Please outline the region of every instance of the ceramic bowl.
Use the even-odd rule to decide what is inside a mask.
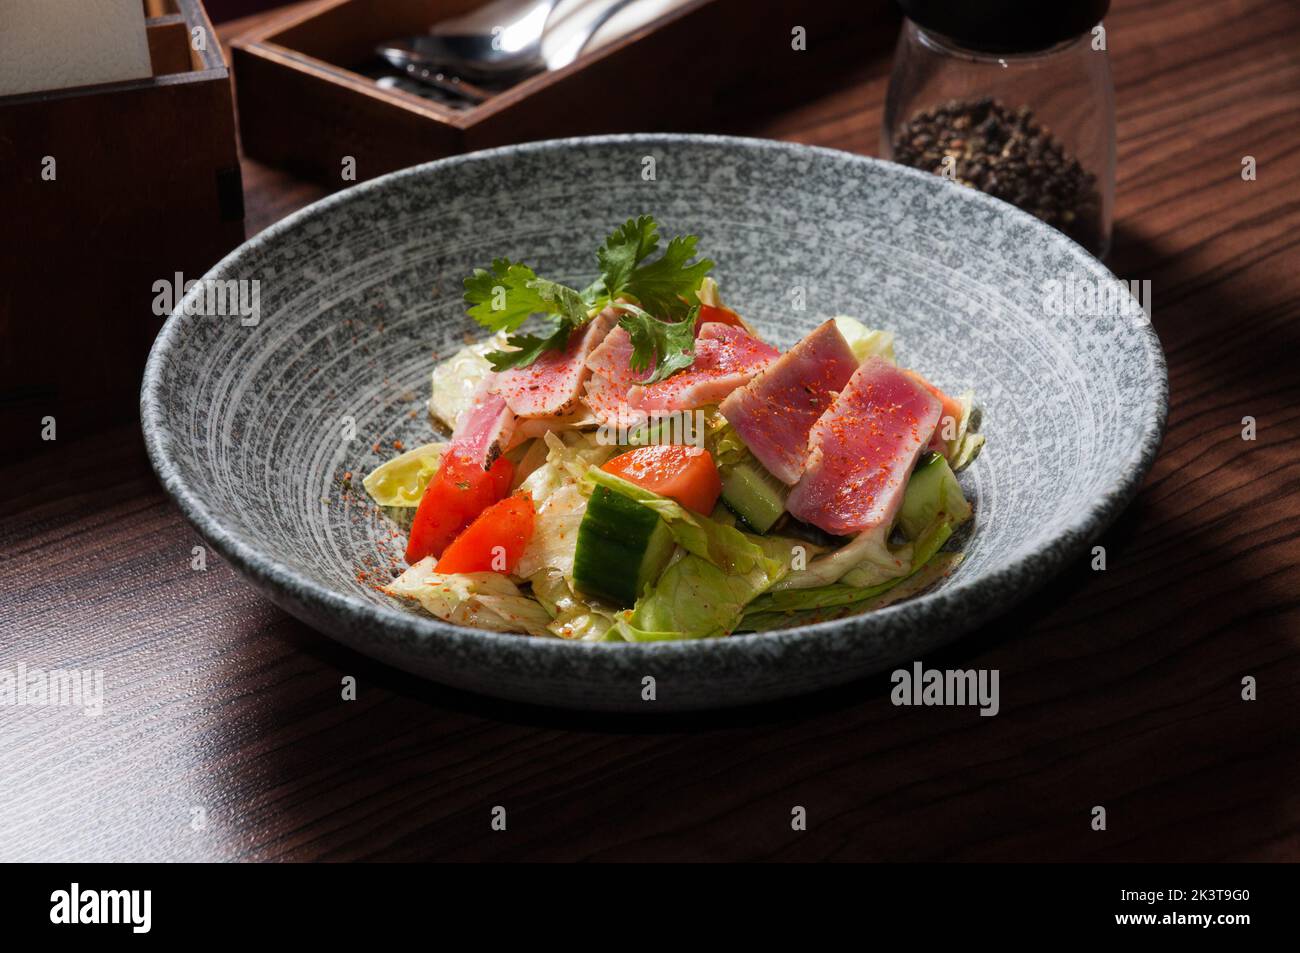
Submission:
[[[1156,455],[1166,415],[1167,383],[1162,349],[1146,315],[1132,301],[1110,308],[1117,278],[1068,238],[1008,205],[941,178],[851,154],[787,143],[694,135],[636,135],[559,140],[497,149],[422,165],[351,188],[281,221],[229,255],[180,303],[156,340],[142,386],[142,422],[150,456],[163,485],[198,531],[255,586],[288,612],[362,653],[459,688],[550,706],[652,712],[731,706],[809,692],[926,656],[1019,600],[1085,549],[1130,501]],[[655,644],[582,644],[458,628],[417,613],[372,588],[402,544],[388,524],[342,491],[346,473],[359,477],[395,452],[436,438],[425,405],[432,362],[482,333],[464,313],[461,280],[499,255],[530,262],[540,273],[581,286],[595,276],[594,250],[615,224],[643,212],[658,216],[663,233],[698,233],[727,301],[774,343],[787,347],[829,315],[848,314],[897,334],[897,356],[951,392],[973,387],[988,445],[961,479],[977,515],[959,568],[929,592],[865,616],[757,635]],[[241,282],[248,314],[222,314],[212,281]],[[642,700],[646,676],[655,678],[655,701]]]

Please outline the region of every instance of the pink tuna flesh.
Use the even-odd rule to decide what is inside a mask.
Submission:
[[[833,321],[828,320],[806,336],[745,386],[731,393],[720,405],[720,411],[767,470],[788,485],[798,483],[807,459],[810,430],[849,381],[857,367],[857,360]]]
[[[546,351],[533,363],[525,367],[509,369],[495,374],[495,390],[502,395],[512,411],[520,417],[563,417],[575,411],[585,382],[591,373],[586,363],[588,357],[602,341],[614,323],[614,316],[607,310],[573,333],[565,351]]]
[[[479,389],[473,404],[461,413],[457,420],[453,434],[451,444],[485,469],[489,469],[495,461],[507,448],[515,428],[516,418],[501,395],[490,391],[491,381],[490,376]]]
[[[586,365],[592,373],[585,386],[584,399],[594,416],[604,425],[617,425],[621,410],[627,415],[627,392],[638,377],[631,372],[629,364],[633,349],[629,334],[625,329],[615,326],[586,359]],[[651,371],[647,370],[640,377],[648,376]]]
[[[786,501],[790,514],[833,535],[849,535],[892,526],[904,493],[907,480],[919,456],[932,437],[942,411],[942,403],[902,371],[879,357],[866,359],[828,409],[812,427],[809,442],[810,452],[803,475]]]
[[[776,349],[748,334],[741,328],[717,322],[703,324],[696,340],[694,361],[688,368],[654,384],[631,386],[628,393],[628,403],[635,408],[647,411],[675,411],[692,409],[719,402],[771,364],[780,355]]]

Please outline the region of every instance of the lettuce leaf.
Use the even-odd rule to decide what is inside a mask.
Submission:
[[[837,328],[843,336],[859,362],[873,355],[883,357],[891,363],[897,363],[893,347],[896,336],[891,332],[871,329],[852,317],[840,315],[833,317]]]
[[[434,442],[409,450],[377,467],[363,479],[363,486],[372,499],[379,505],[389,507],[417,507],[430,480],[437,471],[447,444],[443,442]]]
[[[962,408],[962,415],[959,421],[957,434],[946,446],[945,455],[954,471],[959,471],[969,465],[979,453],[985,442],[984,436],[972,431],[972,420],[975,414],[973,407],[974,396],[972,391],[968,390],[959,397]]]
[[[735,465],[750,455],[746,445],[740,436],[716,407],[705,408],[705,446],[710,452],[719,470],[724,470]]]
[[[531,449],[524,454],[532,471],[519,483],[519,489],[529,493],[537,509],[533,533],[516,568],[516,574],[527,579],[546,569],[553,569],[571,578],[578,530],[586,511],[588,493],[582,480],[590,468],[605,462],[617,449],[600,444],[594,435],[573,431],[559,432],[547,432],[535,443],[546,451],[544,461],[537,463],[538,450]]]
[[[653,588],[638,601],[629,617],[616,619],[614,631],[626,641],[655,641],[722,637],[728,635],[740,626],[747,605],[773,585],[786,571],[786,564],[764,542],[755,538],[753,545],[764,552],[747,572],[729,573],[700,555],[688,553],[669,565]]]
[[[898,525],[900,530],[908,539],[918,543],[933,529],[935,524],[947,522],[955,526],[965,522],[971,516],[972,508],[965,498],[961,487],[946,459],[939,455],[934,455],[929,466],[919,466],[906,487],[904,500],[899,512]]]
[[[432,415],[452,431],[460,413],[469,407],[481,382],[492,372],[492,367],[486,356],[488,352],[495,351],[505,346],[506,338],[505,334],[498,334],[462,348],[449,358],[437,364],[432,371],[429,408]]]
[[[434,557],[425,557],[382,590],[388,594],[416,602],[434,617],[463,626],[507,632],[523,631],[533,635],[549,635],[550,615],[541,603],[525,594],[505,575],[491,572],[460,574],[438,574]]]
[[[531,577],[543,570],[556,570],[567,578],[572,576],[574,556],[579,527],[586,512],[587,500],[575,482],[564,482],[537,503],[533,531],[514,571],[523,578]]]
[[[792,597],[804,597],[807,601],[802,607],[792,601],[787,604],[790,608],[774,609],[762,598],[749,605],[738,630],[761,632],[833,619],[872,611],[920,593],[953,571],[963,558],[961,553],[940,553],[910,576],[877,586],[870,593],[860,590],[862,594],[858,600],[850,601],[827,599],[817,590],[800,590],[781,594]]]
[[[590,468],[605,463],[618,448],[600,443],[596,435],[575,431],[552,432],[548,431],[541,436],[547,449],[545,462],[532,471],[521,483],[519,488],[529,492],[537,505],[543,503],[547,497],[566,483],[577,483],[583,479]]]
[[[698,301],[703,305],[719,308],[723,307],[722,301],[718,284],[713,277],[709,276],[702,280],[696,294]]]
[[[851,584],[858,587],[876,584],[906,575],[911,570],[912,556],[910,547],[905,546],[893,551],[888,544],[888,532],[883,528],[861,534],[839,549],[815,558],[803,569],[795,569],[776,587],[782,589],[807,589],[830,585],[853,573]]]
[[[580,641],[602,641],[617,640],[617,636],[612,633],[614,622],[614,611],[601,608],[574,592],[564,574],[555,570],[543,570],[531,578],[534,595],[552,616],[552,620],[547,626],[548,631],[561,638]]]
[[[935,559],[954,531],[971,517],[972,510],[951,470],[942,458],[937,457],[926,478],[909,481],[904,508],[912,517],[900,520],[900,527],[912,540],[905,546],[893,549],[881,545],[880,533],[864,535],[827,557],[814,560],[804,572],[795,571],[773,590],[756,599],[747,610],[746,626],[770,622],[757,617],[774,613],[788,617],[793,613],[861,606],[893,590],[902,582],[915,576]],[[907,559],[902,572],[895,572],[892,577],[881,578],[881,566],[876,564],[882,550],[892,560]],[[841,562],[863,560],[836,579],[831,580],[837,559]],[[814,586],[805,585],[810,577],[830,581]]]

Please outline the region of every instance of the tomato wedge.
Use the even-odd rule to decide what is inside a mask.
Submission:
[[[696,334],[703,324],[713,322],[725,324],[738,327],[748,332],[750,330],[741,317],[731,309],[723,307],[717,307],[701,304],[696,324]]]
[[[721,492],[721,480],[711,455],[706,449],[679,445],[642,446],[616,457],[607,462],[602,469],[660,495],[673,499],[685,507],[703,515],[711,514]]]
[[[513,474],[513,465],[503,457],[498,458],[488,471],[453,448],[447,451],[436,474],[432,477],[422,497],[409,533],[405,559],[411,566],[428,555],[440,556],[451,541],[487,508],[504,497],[508,491]]]
[[[948,395],[926,380],[922,375],[911,369],[904,372],[913,378],[942,403],[942,412],[936,432],[936,441],[946,440],[942,434],[949,433],[955,434],[963,413],[963,408],[960,401]]]
[[[487,508],[447,547],[437,564],[436,571],[443,574],[493,571],[502,573],[512,571],[517,564],[534,532],[535,511],[531,496],[524,491],[500,501]]]

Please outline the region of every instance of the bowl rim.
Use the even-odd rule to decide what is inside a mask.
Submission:
[[[181,336],[191,292],[175,305],[151,347],[141,386],[140,413],[147,454],[160,483],[187,519],[217,551],[247,577],[325,613],[341,616],[352,624],[419,639],[438,638],[456,649],[491,651],[497,648],[529,646],[524,652],[596,652],[623,660],[699,660],[702,654],[746,655],[755,647],[777,652],[862,625],[907,625],[946,608],[959,610],[962,631],[1004,613],[1057,572],[1116,519],[1134,498],[1156,458],[1167,424],[1169,388],[1165,356],[1152,322],[1144,312],[1133,316],[1131,325],[1143,346],[1150,370],[1145,393],[1154,410],[1130,455],[1120,462],[1121,476],[1067,523],[1055,539],[973,578],[859,615],[759,633],[735,634],[722,638],[626,643],[598,643],[543,638],[464,627],[389,605],[372,603],[322,584],[241,540],[184,480],[171,455],[162,398],[166,355]],[[324,197],[274,223],[227,254],[203,276],[212,279],[264,245],[358,196],[391,187],[395,183],[468,164],[490,163],[503,157],[584,147],[661,146],[706,146],[803,156],[877,167],[886,174],[923,179],[929,188],[950,189],[955,200],[969,202],[1018,221],[1050,243],[1064,244],[1091,274],[1104,281],[1118,277],[1082,246],[1032,215],[987,194],[900,164],[836,149],[779,140],[695,133],[627,133],[550,139],[479,150],[397,170]],[[1012,592],[1001,599],[979,600],[980,590]]]

